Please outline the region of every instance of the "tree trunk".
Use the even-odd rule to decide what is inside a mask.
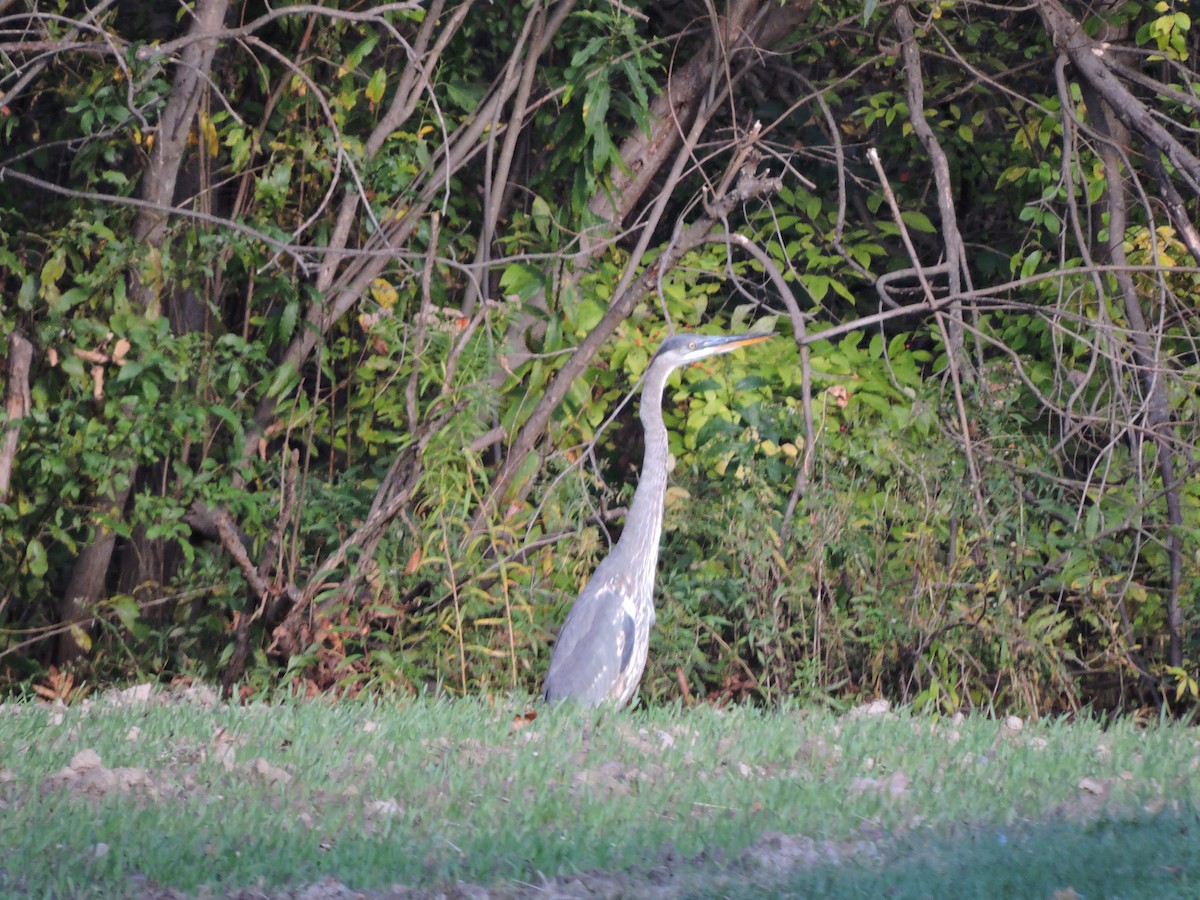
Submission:
[[[153,151],[143,177],[141,198],[155,207],[143,209],[134,221],[132,232],[137,241],[159,249],[162,245],[191,126],[208,84],[208,76],[217,47],[216,33],[222,28],[230,0],[199,0],[189,32],[197,38],[182,50],[171,94],[160,120]],[[59,664],[70,662],[86,652],[89,611],[102,597],[117,537],[107,522],[121,517],[137,477],[136,462],[117,463],[117,485],[98,499],[93,512],[94,533],[76,560],[66,589],[59,600],[58,619],[72,627],[61,638],[56,655]],[[159,286],[132,276],[130,299],[152,319],[161,313]]]
[[[13,466],[20,435],[20,422],[29,412],[31,405],[29,379],[33,353],[31,343],[20,333],[14,332],[9,336],[8,345],[7,379],[5,408],[6,418],[0,448],[0,502],[6,502],[9,494]]]

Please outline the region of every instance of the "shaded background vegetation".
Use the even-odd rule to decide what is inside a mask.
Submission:
[[[779,331],[775,342],[677,377],[665,400],[675,462],[645,699],[773,702],[788,694],[836,704],[879,694],[937,709],[1192,708],[1197,698],[1199,275],[1196,47],[1185,5],[1135,2],[1090,6],[1046,0],[1013,10],[977,3],[584,2],[267,5],[252,2],[46,4],[0,0],[0,316],[5,337],[6,419],[0,447],[0,682],[63,697],[104,679],[205,676],[251,693],[285,683],[313,691],[379,686],[470,693],[536,689],[566,607],[617,532],[640,462],[640,430],[629,397],[659,338],[676,329]]]

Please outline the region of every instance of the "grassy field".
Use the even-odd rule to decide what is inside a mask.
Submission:
[[[511,701],[493,706],[477,701],[296,702],[238,707],[215,703],[203,690],[175,697],[134,688],[67,709],[19,703],[0,706],[0,895],[165,897],[172,896],[384,896],[698,896],[1083,897],[1200,896],[1200,733],[1191,728],[1118,724],[927,719],[875,706],[843,716],[793,709],[779,711],[678,709],[590,712]]]

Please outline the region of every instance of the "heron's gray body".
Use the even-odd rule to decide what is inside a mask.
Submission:
[[[645,452],[642,471],[621,538],[594,572],[568,614],[553,651],[544,691],[547,702],[569,698],[593,707],[610,700],[621,706],[633,698],[646,663],[650,630],[655,621],[654,588],[668,472],[668,440],[661,409],[663,391],[668,374],[681,365],[766,339],[769,335],[758,334],[714,337],[684,334],[666,339],[649,365],[642,390],[640,416],[645,433]]]

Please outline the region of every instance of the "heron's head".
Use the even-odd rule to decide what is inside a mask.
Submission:
[[[755,333],[740,335],[718,335],[714,336],[684,333],[671,336],[662,343],[655,355],[653,362],[667,367],[668,370],[764,341],[772,337],[771,333]]]

